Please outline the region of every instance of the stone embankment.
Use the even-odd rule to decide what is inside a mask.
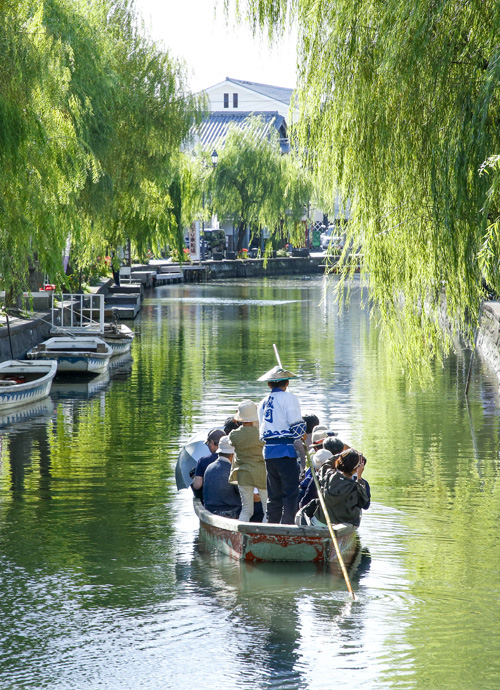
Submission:
[[[300,275],[311,275],[322,273],[324,269],[322,267],[325,262],[325,257],[280,257],[268,259],[265,267],[263,259],[230,260],[210,261],[205,264],[209,269],[211,279],[238,278],[247,278],[271,276]]]
[[[477,349],[480,354],[491,366],[500,380],[500,301],[490,301],[484,303],[481,322],[481,326],[478,332],[477,343]]]
[[[34,318],[28,320],[17,318],[13,316],[0,316],[0,361],[23,358],[29,349],[48,338],[51,326],[50,319],[51,295],[47,293],[33,294],[32,307],[35,313]]]
[[[197,265],[185,264],[182,269],[185,281],[212,279],[249,278],[266,276],[311,275],[323,273],[325,257],[280,257],[269,259],[265,268],[263,259],[207,261]],[[28,350],[49,337],[51,316],[51,293],[32,293],[33,318],[28,320],[13,317],[0,317],[0,361],[24,358]],[[151,266],[134,266],[128,284],[124,281],[120,288],[113,287],[113,279],[104,279],[97,291],[106,294],[107,304],[118,313],[118,318],[134,318],[139,310],[144,287],[149,287],[150,283],[145,282],[148,273],[155,273],[156,269],[151,272]],[[119,304],[121,299],[128,304],[134,298],[134,309],[127,309]],[[153,283],[159,286],[167,282],[158,280]],[[167,277],[157,266],[159,275],[163,278]],[[169,270],[174,267],[170,263]]]

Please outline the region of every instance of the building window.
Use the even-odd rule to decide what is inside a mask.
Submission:
[[[238,108],[238,93],[233,93],[233,108]]]
[[[224,93],[224,108],[228,108],[229,106],[229,95],[228,93]]]

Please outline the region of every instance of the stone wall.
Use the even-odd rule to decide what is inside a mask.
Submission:
[[[211,279],[260,277],[282,275],[305,275],[318,274],[323,272],[321,265],[325,262],[325,257],[280,257],[268,259],[266,268],[263,259],[227,260],[206,262],[205,266],[209,266]]]
[[[485,358],[495,371],[498,378],[500,378],[500,301],[490,301],[484,303],[480,329],[479,330],[477,340],[477,348],[480,355]]]
[[[49,337],[50,326],[50,313],[43,313],[30,320],[21,320],[13,317],[9,317],[10,331],[10,339],[9,336],[9,329],[5,323],[0,328],[0,361],[12,359],[21,359],[25,358],[26,352],[39,343]]]

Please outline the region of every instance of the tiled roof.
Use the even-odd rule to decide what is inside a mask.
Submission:
[[[226,80],[237,85],[239,85],[276,100],[288,105],[290,105],[291,98],[293,93],[293,89],[289,88],[262,84],[249,81],[235,79],[226,76]]]
[[[260,116],[263,121],[263,126],[261,136],[267,137],[272,126],[279,132],[280,128],[284,125],[286,130],[286,123],[284,117],[277,112],[258,112],[254,113],[248,112],[216,112],[211,113],[198,127],[194,128],[191,134],[193,139],[200,142],[202,148],[211,147],[222,147],[224,143],[230,125],[234,124],[241,128],[245,127],[245,120],[252,115]],[[281,139],[280,145],[283,153],[289,152],[288,139]]]

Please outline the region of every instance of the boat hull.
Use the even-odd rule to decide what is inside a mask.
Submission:
[[[104,335],[102,338],[112,349],[112,357],[120,356],[129,352],[130,352],[133,338],[125,336],[108,336]]]
[[[57,362],[52,359],[41,364],[34,362],[21,360],[17,361],[11,360],[0,364],[0,381],[6,376],[22,375],[31,379],[23,383],[15,383],[11,385],[0,385],[0,411],[35,403],[47,397],[50,393],[52,382],[57,370]]]
[[[31,350],[26,355],[32,360],[45,360],[49,359],[56,360],[58,372],[75,372],[97,374],[101,373],[107,369],[112,353],[111,347],[99,338],[86,336],[74,336],[73,338],[61,337],[54,337],[42,343]]]
[[[253,523],[243,522],[215,515],[206,510],[198,499],[194,499],[194,507],[200,521],[200,535],[204,545],[222,552],[235,559],[254,562],[273,561],[308,562],[321,562],[336,563],[338,558],[327,528],[301,527],[264,523]],[[344,562],[351,563],[358,549],[358,537],[356,528],[352,525],[335,525],[334,528],[338,543]]]

